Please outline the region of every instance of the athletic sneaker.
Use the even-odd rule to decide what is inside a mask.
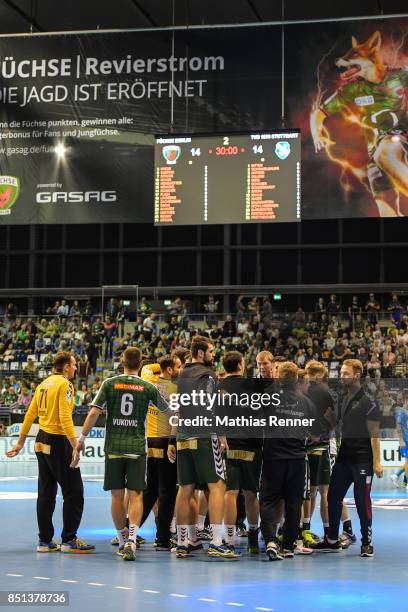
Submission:
[[[177,559],[178,558],[185,558],[189,556],[190,556],[190,552],[187,546],[184,546],[178,545],[175,550]]]
[[[248,531],[247,531],[244,523],[241,523],[236,525],[236,535],[239,537],[247,537],[248,535]]]
[[[338,540],[334,543],[329,543],[326,537],[324,540],[320,542],[314,547],[314,551],[316,552],[327,553],[337,553],[342,551],[342,546],[340,540]]]
[[[339,540],[341,545],[343,549],[348,549],[352,542],[347,536],[347,534],[343,533],[339,536]]]
[[[155,550],[159,552],[163,551],[167,551],[168,553],[171,549],[171,546],[170,541],[166,543],[167,542],[160,542],[156,540],[155,543]]]
[[[189,541],[188,548],[189,552],[197,552],[203,550],[203,546],[201,542],[202,541],[196,540],[198,541],[192,542]]]
[[[61,553],[82,554],[86,554],[91,553],[95,551],[95,546],[87,544],[85,541],[77,537],[72,540],[61,544]]]
[[[283,558],[280,547],[276,542],[272,541],[267,543],[266,550],[266,554],[269,560],[271,561],[282,560]]]
[[[40,541],[39,542],[37,548],[37,552],[42,553],[51,553],[58,552],[61,550],[61,546],[55,542],[53,541],[47,543]]]
[[[128,540],[124,545],[122,556],[123,560],[126,561],[135,561],[136,555],[135,556],[136,550],[136,546],[134,542]]]
[[[202,530],[197,530],[197,537],[199,540],[206,541],[211,541],[212,539],[211,528],[209,527],[207,527]]]
[[[136,539],[137,548],[141,547],[140,546],[140,544],[145,544],[146,542],[147,541],[143,538],[139,536],[137,536]],[[114,536],[109,543],[114,546],[119,546],[119,540],[118,536]],[[128,534],[128,530],[126,528],[126,534]]]
[[[374,550],[372,545],[370,544],[363,544],[361,547],[361,551],[360,556],[363,557],[373,557],[374,555]]]
[[[219,546],[215,545],[214,543],[210,543],[209,548],[208,546],[207,552],[210,557],[233,558],[237,556],[233,550],[231,550],[230,546],[224,545],[223,544]]]
[[[259,537],[259,529],[250,530],[248,532],[248,550],[249,554],[259,554],[260,551],[259,546],[258,535]]]
[[[294,558],[294,550],[288,549],[283,549],[282,554],[283,558]]]
[[[354,543],[357,541],[357,537],[356,536],[353,532],[343,531],[342,536],[343,536],[348,539],[350,543]]]
[[[320,540],[320,538],[314,534],[309,530],[303,530],[301,533],[302,539],[305,546],[309,548],[313,548]]]
[[[313,553],[313,548],[309,548],[304,545],[303,540],[300,539],[295,542],[294,554],[297,555],[309,555]]]
[[[393,484],[396,488],[398,488],[400,487],[399,483],[399,479],[397,475],[395,474],[391,474],[390,477],[390,479]]]
[[[118,550],[116,552],[117,555],[121,557],[123,556],[124,546],[124,545],[120,546],[119,546]]]

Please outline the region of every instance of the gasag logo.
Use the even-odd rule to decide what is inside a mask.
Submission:
[[[11,209],[14,204],[18,198],[20,193],[20,183],[17,177],[1,175],[0,178],[0,215],[6,215],[11,214]]]
[[[36,193],[36,203],[42,204],[55,203],[90,203],[95,202],[106,203],[117,202],[117,191],[73,191],[69,192],[63,191],[41,191]]]
[[[283,160],[287,158],[290,154],[291,150],[290,143],[286,141],[280,141],[276,143],[275,149],[275,153],[279,159]]]

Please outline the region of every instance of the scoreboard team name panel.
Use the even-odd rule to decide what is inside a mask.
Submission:
[[[181,225],[277,222],[288,222],[301,221],[301,144],[299,131],[288,131],[240,135],[236,134],[207,136],[193,135],[156,137],[155,148],[155,190],[154,225]]]

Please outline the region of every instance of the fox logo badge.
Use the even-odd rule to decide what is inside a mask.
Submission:
[[[10,210],[18,198],[20,191],[20,186],[19,179],[16,177],[2,175],[4,176],[0,176],[0,214],[10,214],[11,210]]]

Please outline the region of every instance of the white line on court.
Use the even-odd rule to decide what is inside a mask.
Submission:
[[[133,590],[133,588],[132,587],[120,586],[116,586],[113,588],[124,590]]]
[[[262,612],[274,612],[275,609],[259,606],[252,609]],[[236,607],[245,607],[245,603],[235,602],[225,602],[225,605]],[[196,600],[209,603],[217,603],[216,599],[202,597]],[[179,598],[188,598],[191,596],[177,593],[170,593],[169,596]],[[76,584],[80,581],[71,579],[59,579],[59,582]],[[120,590],[135,590],[131,587],[117,585],[113,588]],[[142,592],[152,594],[160,594],[160,591],[149,589],[144,589]],[[7,573],[4,575],[11,577],[24,577],[24,574],[11,573]],[[106,586],[106,583],[88,582],[87,584],[91,586]],[[33,579],[42,580],[51,580],[51,577],[39,576],[34,576]]]
[[[198,601],[211,602],[216,602],[216,600],[215,599],[205,598],[198,598]]]

